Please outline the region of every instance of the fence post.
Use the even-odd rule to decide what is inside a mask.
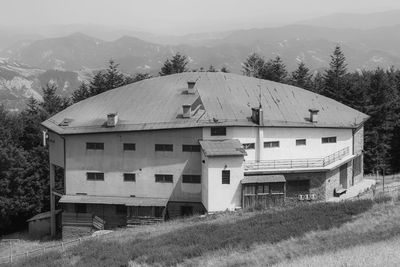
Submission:
[[[10,263],[12,263],[12,243],[10,239],[9,243],[10,247]]]
[[[62,251],[64,251],[64,245],[62,241],[61,243]]]

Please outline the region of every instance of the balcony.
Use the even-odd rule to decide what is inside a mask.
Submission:
[[[332,154],[322,158],[316,158],[294,159],[268,160],[256,161],[245,161],[243,166],[245,171],[258,170],[267,170],[290,169],[318,168],[323,168],[331,164],[341,160],[349,155],[350,147],[345,148],[340,150]]]

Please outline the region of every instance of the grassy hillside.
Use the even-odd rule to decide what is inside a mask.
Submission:
[[[291,263],[297,259],[306,260],[315,256],[347,249],[387,240],[400,234],[400,202],[396,199],[380,198],[374,201],[367,200],[339,203],[318,203],[292,208],[285,208],[259,212],[237,213],[228,213],[200,218],[196,217],[174,221],[158,225],[125,229],[112,234],[87,241],[64,252],[50,252],[42,256],[19,262],[18,266],[89,266],[129,266],[145,265],[168,266],[173,265],[196,266],[268,265]]]

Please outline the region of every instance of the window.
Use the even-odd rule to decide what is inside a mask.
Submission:
[[[264,142],[264,148],[270,148],[279,147],[279,141],[273,141],[269,142]]]
[[[104,143],[97,143],[89,142],[87,143],[86,144],[86,149],[89,150],[104,150]]]
[[[182,145],[182,151],[185,152],[200,152],[200,145]]]
[[[255,149],[255,143],[244,143],[243,146],[243,148],[247,150],[254,149]]]
[[[306,139],[297,139],[296,142],[296,146],[305,146],[306,144]]]
[[[155,144],[155,151],[173,151],[173,145],[171,144]]]
[[[135,143],[124,143],[123,146],[123,150],[126,151],[135,151],[136,149]]]
[[[275,194],[284,194],[284,183],[280,183],[279,182],[275,183],[267,183],[249,184],[245,184],[243,188],[243,195],[246,196],[264,195]]]
[[[104,173],[96,172],[87,172],[87,180],[100,181],[104,181]]]
[[[85,204],[75,204],[75,213],[87,213],[87,205]]]
[[[226,136],[226,127],[211,127],[211,136]]]
[[[230,184],[230,170],[222,170],[222,184]]]
[[[155,182],[162,183],[173,183],[173,175],[163,174],[156,174],[155,177]]]
[[[116,214],[121,215],[126,215],[127,211],[127,207],[124,205],[118,205],[114,206],[116,207]]]
[[[270,183],[270,193],[273,194],[283,194],[284,192],[284,183]]]
[[[189,183],[200,184],[201,182],[201,176],[199,175],[183,175],[182,178],[182,183]]]
[[[336,143],[336,137],[323,137],[322,139],[322,143]]]
[[[123,175],[125,183],[126,182],[134,182],[136,181],[136,177],[135,173],[124,173]]]
[[[163,217],[164,209],[164,207],[158,207],[156,206],[154,211],[155,211],[154,217],[155,216],[157,218],[159,218]]]

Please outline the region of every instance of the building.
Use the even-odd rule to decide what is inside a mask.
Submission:
[[[64,191],[52,194],[52,206],[54,210],[56,196],[63,209],[63,226],[90,225],[94,215],[104,220],[106,228],[120,225],[146,223],[169,217],[250,207],[257,205],[270,205],[299,199],[324,200],[334,197],[361,180],[363,176],[363,125],[368,116],[333,100],[306,90],[283,84],[227,73],[185,73],[153,78],[111,90],[73,105],[42,123],[45,128],[50,156],[51,185],[54,190],[54,174],[56,166],[64,168]]]
[[[50,211],[38,214],[31,218],[27,220],[29,232],[29,237],[32,239],[41,239],[49,236],[51,227],[50,226],[51,216],[51,212]],[[61,210],[55,210],[54,212],[56,217],[56,221],[60,222],[61,220]]]

